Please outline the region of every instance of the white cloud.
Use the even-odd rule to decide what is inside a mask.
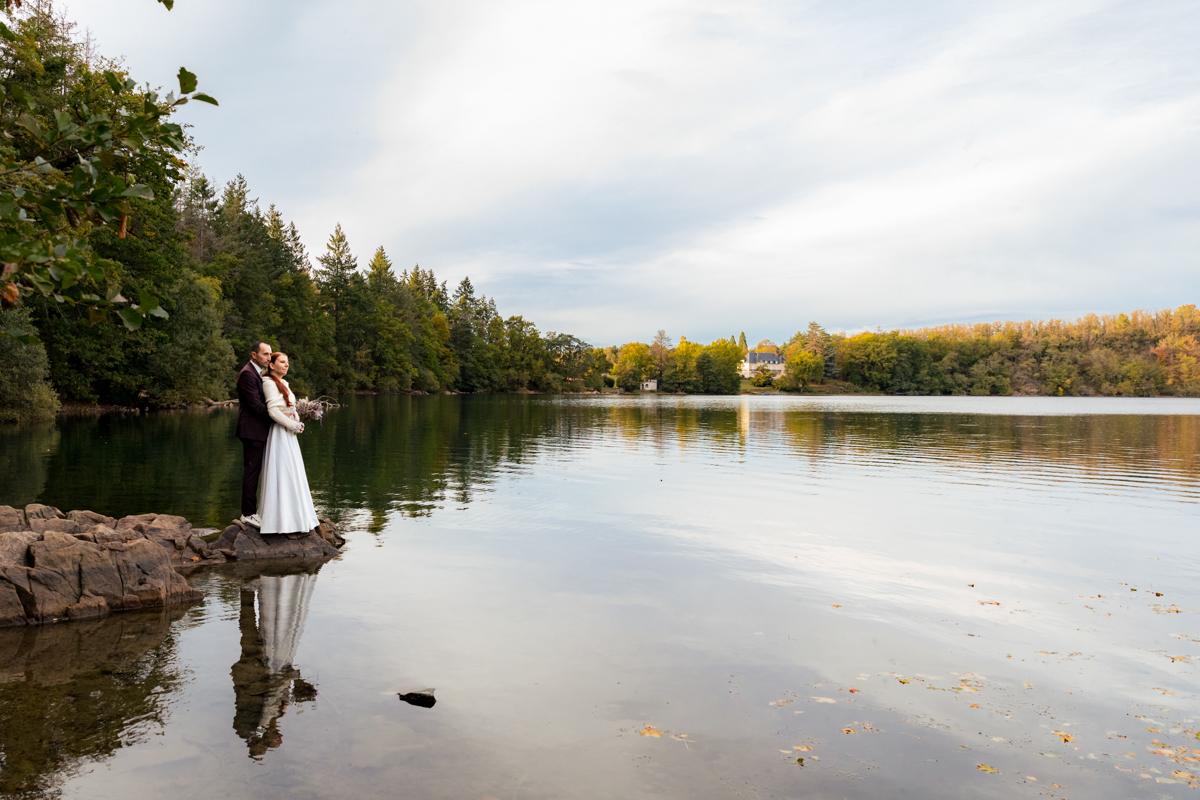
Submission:
[[[245,5],[180,1],[170,15],[141,0],[86,0],[71,10],[97,32],[103,50],[125,52],[135,73],[168,76],[186,62],[223,108],[192,115],[206,168],[222,180],[243,171],[258,195],[295,219],[313,250],[340,220],[361,256],[383,243],[398,265],[419,262],[454,282],[466,273],[507,312],[604,343],[647,337],[659,326],[703,340],[746,328],[752,338],[783,338],[815,317],[836,328],[1170,305],[1194,300],[1200,284],[1191,266],[1200,238],[1196,204],[1199,9],[1186,2],[925,3],[900,6],[873,0],[837,4],[660,0],[582,2],[448,0],[380,5],[359,1]]]

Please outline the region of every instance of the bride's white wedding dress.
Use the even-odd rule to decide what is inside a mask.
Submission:
[[[272,379],[264,377],[263,385],[268,411],[275,424],[271,427],[266,444],[260,482],[259,515],[262,524],[260,530],[262,534],[307,532],[315,528],[319,523],[312,500],[302,456],[296,435],[300,427],[294,408],[287,405],[281,392]],[[293,404],[296,397],[288,388]]]

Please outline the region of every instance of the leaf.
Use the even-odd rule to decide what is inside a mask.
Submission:
[[[999,774],[1000,770],[985,764],[977,764],[977,770],[983,771],[990,774]]]
[[[8,41],[16,41],[17,35],[13,32],[2,22],[0,22],[0,37]]]
[[[135,310],[131,308],[123,308],[118,311],[119,315],[127,329],[131,331],[139,329],[142,324],[142,316]]]
[[[196,90],[197,82],[196,75],[192,73],[185,68],[181,67],[178,74],[178,79],[180,87],[181,93],[186,94],[190,94]]]
[[[643,736],[648,736],[657,738],[663,736],[664,731],[656,729],[649,725],[647,725],[644,729],[638,730],[638,733]]]
[[[217,100],[206,94],[202,93],[197,93],[191,98],[195,100],[211,104],[215,106],[219,106]]]
[[[841,730],[842,734],[856,734],[857,732],[855,729],[848,727]]]
[[[835,608],[841,608],[842,606],[838,604],[833,604],[832,607]]]
[[[27,113],[19,116],[15,124],[26,129],[37,139],[42,140],[44,137],[41,127],[33,117]]]
[[[831,698],[814,696],[810,697],[817,702],[822,703],[836,703],[837,701]]]
[[[106,81],[111,90],[116,94],[120,94],[124,90],[124,85],[118,76],[111,71],[106,70],[103,74]]]
[[[1065,732],[1059,730],[1055,730],[1052,732],[1061,737],[1064,743],[1068,742],[1075,741],[1075,737]]]
[[[126,189],[120,196],[129,197],[135,197],[140,199],[153,200],[155,196],[153,191],[150,187],[143,184],[136,184]]]
[[[862,691],[852,687],[853,688],[848,689],[848,692],[853,693],[860,693],[858,692]]]
[[[980,705],[975,703],[971,703],[969,707],[975,709],[980,708]]]
[[[793,750],[807,752],[812,751],[813,748],[810,746],[794,746]]]

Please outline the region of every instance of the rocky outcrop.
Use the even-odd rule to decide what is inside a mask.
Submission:
[[[198,599],[200,595],[177,570],[231,560],[288,559],[323,560],[336,555],[344,541],[333,524],[325,520],[311,532],[264,536],[238,522],[228,527],[212,545],[205,540],[218,532],[214,529],[194,528],[185,518],[172,515],[145,514],[126,517],[119,520],[89,511],[62,512],[50,506],[31,504],[22,510],[0,505],[0,626],[40,624],[62,620],[98,618],[114,611],[162,608]]]

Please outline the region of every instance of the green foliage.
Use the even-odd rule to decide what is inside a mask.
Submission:
[[[12,338],[0,337],[0,388],[0,422],[34,422],[52,420],[60,408],[60,402],[48,380],[48,361],[44,347],[40,343],[24,344]],[[23,309],[0,310],[0,326],[32,331],[34,326],[27,311]]]
[[[809,384],[819,381],[823,378],[825,370],[825,362],[822,356],[806,349],[794,348],[785,361],[784,373],[778,383],[779,387],[789,391],[803,391]]]
[[[760,366],[755,372],[751,382],[752,386],[759,388],[772,387],[775,383],[775,376],[764,366]]]
[[[619,351],[619,356],[613,369],[616,386],[624,391],[634,391],[639,389],[642,381],[653,374],[654,366],[654,359],[649,346],[643,343],[633,342],[622,346]]]
[[[1103,316],[1089,315],[1071,322],[1056,320],[945,326],[904,332],[866,333],[846,338],[830,337],[842,378],[864,388],[885,393],[1003,395],[1011,394],[1151,396],[1165,394],[1200,397],[1200,312],[1191,304],[1172,310]],[[808,347],[806,335],[797,334],[789,344]]]
[[[82,44],[73,37],[73,26],[54,14],[48,3],[21,14],[5,6],[13,28],[0,24],[0,129],[6,134],[0,146],[0,299],[6,308],[34,297],[51,299],[59,305],[84,309],[93,325],[113,309],[129,330],[139,328],[147,316],[166,317],[158,296],[143,287],[126,287],[137,303],[126,301],[118,275],[111,274],[89,243],[90,232],[109,229],[122,239],[130,235],[142,201],[155,200],[154,178],[176,173],[187,140],[181,127],[167,119],[191,98],[215,104],[211,97],[195,93],[196,77],[185,69],[179,70],[180,95],[136,90],[136,83],[113,62],[96,61],[97,70],[83,57]],[[0,333],[29,342],[32,332],[12,327]]]

